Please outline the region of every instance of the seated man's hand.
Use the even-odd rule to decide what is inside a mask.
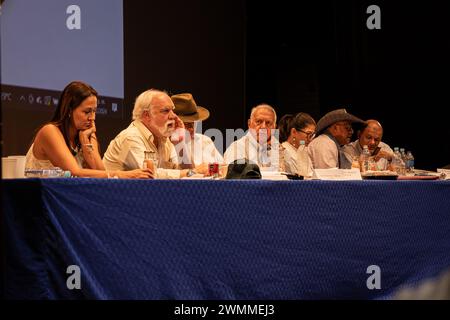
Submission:
[[[183,121],[177,116],[176,115],[175,122],[175,129],[171,136],[170,137],[170,141],[175,145],[185,140],[186,137],[189,136],[189,133],[185,128]]]
[[[176,145],[184,141],[184,142],[188,143],[190,139],[190,135],[188,131],[183,128],[179,128],[175,130],[170,137],[170,141],[175,145]]]
[[[196,170],[194,171],[200,174],[207,175],[208,175],[209,172],[208,165],[207,163],[201,163],[200,165],[196,166],[194,170]]]
[[[374,157],[375,161],[377,161],[382,158],[384,158],[390,161],[391,159],[392,161],[393,154],[389,152],[384,150],[380,150]]]

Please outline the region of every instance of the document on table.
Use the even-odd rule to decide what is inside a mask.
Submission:
[[[437,169],[437,172],[446,175],[442,178],[445,180],[450,180],[450,169]]]
[[[314,169],[313,179],[326,180],[348,181],[353,180],[362,180],[362,178],[360,172],[358,168],[346,169],[330,168],[332,169]]]

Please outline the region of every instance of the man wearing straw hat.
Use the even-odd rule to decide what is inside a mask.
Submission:
[[[194,166],[198,166],[202,164],[215,163],[223,164],[223,158],[219,151],[216,148],[211,138],[200,133],[196,133],[197,125],[200,121],[206,120],[211,113],[205,108],[197,105],[191,93],[182,93],[180,94],[172,95],[171,98],[175,106],[174,112],[183,122],[186,129],[189,133],[185,141],[187,150],[189,150],[191,161]],[[177,146],[178,141],[171,141]]]
[[[344,153],[343,146],[347,145],[351,140],[353,133],[352,123],[359,123],[364,124],[365,122],[349,113],[344,109],[338,109],[327,113],[320,119],[317,125],[317,137],[309,144],[308,149],[311,160],[315,169],[321,169],[334,168],[347,169],[351,168],[351,163]]]

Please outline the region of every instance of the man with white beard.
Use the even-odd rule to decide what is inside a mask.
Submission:
[[[104,155],[103,160],[106,170],[131,170],[143,167],[145,152],[148,152],[152,154],[157,164],[157,168],[154,174],[156,178],[182,178],[191,175],[193,171],[190,169],[181,169],[178,161],[178,157],[174,146],[170,141],[169,137],[178,129],[184,129],[183,123],[174,112],[174,105],[170,97],[164,92],[158,90],[150,89],[140,94],[136,100],[132,115],[133,121],[128,128],[119,133],[110,143]],[[197,173],[206,173],[206,167],[195,168]]]

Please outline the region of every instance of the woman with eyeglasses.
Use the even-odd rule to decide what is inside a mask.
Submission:
[[[111,177],[126,178],[152,178],[152,172],[148,169],[141,169],[129,171],[106,171],[100,156],[96,134],[95,117],[97,106],[97,91],[88,84],[78,81],[73,81],[66,86],[61,95],[52,120],[39,128],[34,138],[31,146],[26,156],[26,169],[50,169],[56,167],[71,172],[72,176],[81,177],[107,178]]]
[[[297,154],[298,148],[302,144],[301,141],[304,141],[304,145],[307,146],[315,136],[316,122],[309,114],[301,112],[295,115],[289,114],[283,116],[280,120],[278,125],[280,142],[284,148],[284,167],[286,172],[292,174],[299,174],[299,170],[302,165],[299,161],[305,161],[300,159]],[[308,166],[309,168],[311,162],[309,160]]]

